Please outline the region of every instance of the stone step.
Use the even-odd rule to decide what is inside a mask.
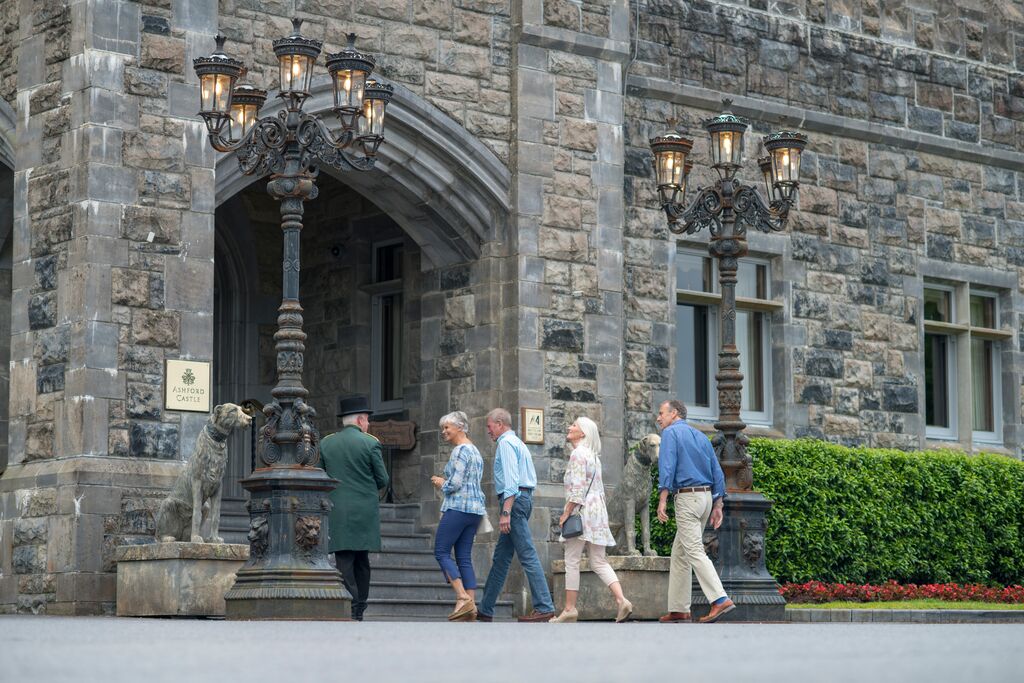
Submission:
[[[407,520],[385,520],[381,519],[381,531],[382,535],[400,534],[400,535],[416,533],[415,521],[411,519]]]
[[[418,519],[420,512],[420,506],[417,504],[380,504],[380,518],[382,521],[387,520],[409,520],[414,521]]]
[[[443,578],[440,568],[435,561],[433,568],[424,567],[415,568],[387,563],[375,564],[371,562],[371,581],[429,584]]]
[[[424,550],[433,552],[433,539],[430,534],[422,533],[418,533],[398,534],[390,533],[388,534],[382,534],[382,553],[389,553],[393,551],[410,550]]]
[[[399,619],[406,620],[429,619],[433,620],[446,621],[453,607],[454,601],[450,599],[446,600],[415,600],[376,598],[371,595],[366,612],[366,619]],[[495,617],[500,620],[512,618],[512,605],[510,601],[497,603],[495,611]]]
[[[394,600],[449,600],[453,605],[455,600],[453,589],[443,581],[420,581],[415,579],[411,580],[391,581],[377,581],[375,569],[372,574],[371,587],[371,595]],[[438,571],[436,576],[440,577],[442,573]]]
[[[419,550],[407,549],[405,550],[395,550],[384,552],[370,552],[369,557],[371,567],[381,565],[389,565],[413,568],[437,568],[438,565],[432,550]]]

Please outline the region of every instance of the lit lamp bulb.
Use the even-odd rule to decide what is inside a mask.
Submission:
[[[727,163],[731,162],[732,154],[732,141],[730,133],[722,133],[722,159]]]

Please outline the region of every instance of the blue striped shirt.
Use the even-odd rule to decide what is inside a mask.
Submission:
[[[537,477],[530,451],[511,428],[498,437],[494,463],[494,483],[497,495],[502,498],[518,496],[520,488],[536,489]]]
[[[484,496],[481,487],[483,460],[477,448],[472,444],[463,444],[454,448],[444,470],[445,482],[440,486],[445,495],[440,511],[452,510],[481,515],[486,513]]]
[[[705,434],[680,419],[668,425],[662,432],[659,453],[659,490],[673,491],[683,487],[711,486],[713,499],[725,496],[724,474],[710,441]]]

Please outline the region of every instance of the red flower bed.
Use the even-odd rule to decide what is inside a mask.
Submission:
[[[1000,603],[1024,603],[1024,586],[1017,585],[1002,587],[994,587],[977,584],[902,584],[892,581],[879,585],[838,584],[810,581],[802,584],[790,583],[782,585],[779,590],[789,603],[822,603],[836,601],[869,602],[885,602],[924,599],[935,599],[954,602],[965,601],[974,601]]]

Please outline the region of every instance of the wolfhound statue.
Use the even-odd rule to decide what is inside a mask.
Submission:
[[[252,418],[239,406],[229,402],[215,407],[209,420],[197,438],[195,448],[184,472],[180,474],[168,496],[162,502],[156,515],[155,534],[159,542],[190,541],[194,543],[223,543],[223,539],[217,535],[220,514],[222,481],[227,459],[227,439],[233,429],[249,427]]]
[[[635,531],[635,516],[640,513],[643,551],[644,556],[657,556],[651,545],[650,534],[650,496],[652,487],[650,468],[657,463],[661,437],[650,433],[638,443],[638,448],[629,453],[624,468],[621,483],[616,487],[609,500],[608,507],[610,526],[616,542],[614,553],[637,556],[641,554],[636,546]]]

